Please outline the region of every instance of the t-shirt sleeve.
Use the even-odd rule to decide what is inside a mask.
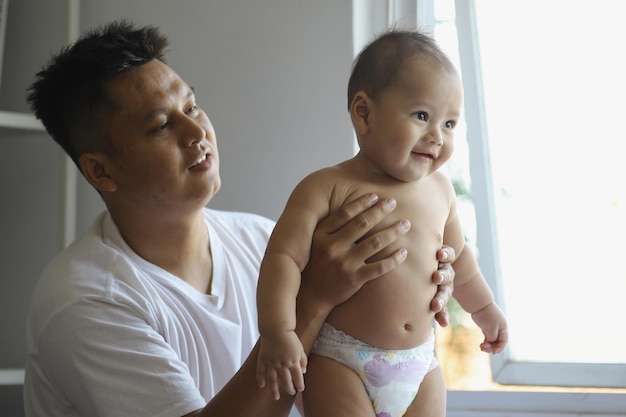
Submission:
[[[178,417],[204,407],[206,401],[199,392],[186,366],[163,338],[141,314],[126,305],[107,300],[86,298],[65,306],[51,316],[39,335],[38,344],[47,348],[39,349],[41,365],[56,389],[63,390],[60,394],[77,407],[83,416],[167,416]]]

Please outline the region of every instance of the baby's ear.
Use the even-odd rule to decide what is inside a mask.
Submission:
[[[117,185],[110,171],[110,159],[104,154],[100,152],[86,152],[81,155],[79,161],[81,171],[87,182],[100,192],[113,192],[117,190]]]
[[[372,101],[366,93],[362,91],[360,91],[355,94],[350,106],[350,114],[356,133],[361,134],[368,133],[370,125],[369,121],[372,105]]]

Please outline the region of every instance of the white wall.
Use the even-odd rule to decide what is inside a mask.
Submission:
[[[178,2],[167,0],[83,0],[82,5],[82,27],[86,28],[117,18],[128,18],[141,23],[159,25],[172,41],[167,58],[169,63],[187,81],[195,87],[200,105],[206,110],[216,129],[221,159],[222,189],[209,206],[217,208],[252,211],[275,218],[279,215],[289,192],[300,178],[312,170],[338,161],[352,155],[352,132],[345,104],[345,94],[352,57],[350,2],[327,0],[232,0],[226,1],[186,0]]]
[[[159,25],[172,42],[166,60],[182,77],[196,88],[199,103],[206,111],[217,130],[223,188],[210,204],[214,208],[250,211],[276,218],[295,183],[310,171],[352,156],[352,132],[346,108],[346,87],[352,59],[352,14],[350,1],[322,0],[81,0],[80,5],[80,31],[117,18],[126,18],[141,24]],[[61,152],[45,134],[0,129],[3,150],[0,154],[0,251],[2,258],[0,265],[0,369],[23,367],[24,323],[27,302],[37,275],[60,247],[60,210]],[[63,0],[10,0],[7,40],[0,93],[0,110],[27,111],[24,92],[34,74],[62,43]],[[102,206],[98,196],[81,178],[78,193],[77,230],[82,233]],[[0,386],[0,416],[10,416],[20,399],[14,388]]]

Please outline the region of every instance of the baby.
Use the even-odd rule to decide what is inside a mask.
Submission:
[[[455,128],[461,115],[463,92],[461,81],[455,67],[430,37],[415,31],[389,30],[369,44],[357,57],[348,86],[349,111],[360,149],[354,158],[310,174],[295,188],[273,232],[262,264],[257,297],[261,346],[257,375],[260,387],[269,383],[272,394],[277,399],[281,388],[290,395],[303,390],[305,371],[307,388],[304,392],[305,416],[445,416],[445,383],[434,354],[434,316],[429,305],[437,289],[430,279],[438,264],[435,254],[443,244],[453,247],[459,256],[453,265],[456,274],[454,296],[484,333],[483,351],[497,353],[503,350],[508,340],[507,323],[479,269],[474,255],[465,245],[463,232],[457,212],[455,192],[449,179],[438,170],[453,154]],[[378,225],[377,230],[402,219],[409,219],[411,230],[392,247],[388,248],[372,260],[379,259],[401,248],[409,250],[406,261],[389,273],[364,285],[358,293],[332,311],[320,333],[308,361],[295,330],[296,300],[302,271],[308,261],[312,234],[318,221],[367,192],[394,199],[398,205],[385,224]]]

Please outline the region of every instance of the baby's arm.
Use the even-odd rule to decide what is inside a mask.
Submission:
[[[466,245],[462,228],[457,214],[455,198],[452,197],[450,215],[444,233],[444,243],[456,248],[457,258],[453,265],[455,275],[453,296],[459,303],[463,309],[472,315],[472,319],[481,329],[485,337],[480,349],[489,353],[499,353],[504,349],[508,341],[507,322],[501,310],[495,303],[494,296],[479,268],[477,261],[471,249]]]
[[[508,332],[506,320],[502,312],[495,302],[493,294],[480,271],[473,253],[468,247],[464,248],[453,265],[455,272],[455,285],[453,296],[465,310],[471,314],[473,320],[483,332],[485,338],[480,347],[484,352],[497,354],[504,349],[508,341]]]
[[[280,389],[292,395],[304,389],[304,379],[303,375],[306,371],[307,358],[301,343],[295,332],[296,322],[296,298],[299,290],[301,273],[308,261],[312,236],[318,221],[328,214],[328,196],[322,187],[318,187],[314,176],[309,176],[299,184],[293,192],[271,236],[266,253],[261,266],[257,295],[257,303],[259,318],[259,330],[261,334],[261,345],[257,369],[257,382],[261,388],[268,384],[273,397],[280,399]]]
[[[267,252],[262,263],[257,295],[257,303],[259,319],[259,329],[261,336],[260,350],[257,368],[257,380],[259,387],[263,388],[268,383],[273,399],[280,399],[280,388],[291,395],[304,389],[304,380],[303,375],[306,371],[307,358],[301,343],[295,332],[296,322],[295,302],[300,282],[300,271],[295,263],[288,255],[277,253]]]

